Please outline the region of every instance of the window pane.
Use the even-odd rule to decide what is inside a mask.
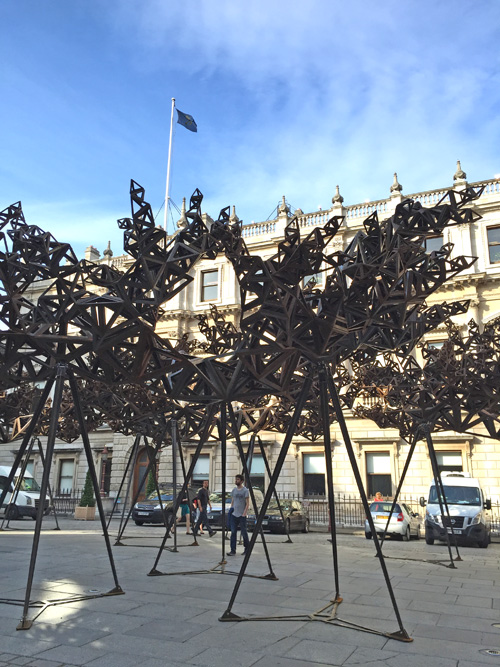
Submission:
[[[218,299],[218,270],[213,271],[206,271],[202,273],[201,277],[202,281],[201,298],[202,301],[212,301]]]
[[[323,285],[323,275],[324,275],[321,271],[320,273],[312,274],[305,276],[303,280],[303,285],[305,288],[308,284],[310,280],[312,284],[308,287],[312,287],[314,282],[314,285]]]
[[[382,452],[378,453],[366,453],[366,460],[367,470],[368,474],[390,474],[391,470],[390,465],[390,457],[389,453]]]
[[[262,475],[254,475],[252,472],[251,476],[251,480],[252,486],[254,489],[258,489],[264,493],[265,491],[265,477]]]
[[[496,227],[494,228],[488,228],[487,233],[489,249],[489,253],[490,263],[500,263],[500,227]]]
[[[65,460],[61,460],[60,464],[59,475],[59,493],[70,494],[73,489],[74,463],[74,459],[67,459]]]
[[[500,261],[500,245],[489,246],[489,253],[490,263],[499,263]]]
[[[373,496],[380,491],[385,498],[392,496],[392,491],[391,476],[379,474],[380,475],[368,475],[368,495]]]
[[[326,495],[325,478],[325,474],[304,474],[304,495]]]
[[[260,455],[256,455],[252,457],[251,464],[251,469],[250,471],[252,478],[256,475],[265,475],[265,466],[263,457]]]
[[[429,253],[435,251],[440,250],[443,245],[443,235],[438,236],[430,237],[426,239],[425,243],[426,251]]]
[[[303,460],[304,464],[304,473],[307,474],[321,473],[323,476],[326,472],[326,466],[324,454],[304,454]]]
[[[207,453],[206,455],[200,455],[196,463],[193,473],[193,483],[201,483],[205,480],[209,480],[210,457]]]
[[[440,472],[445,471],[450,471],[459,472],[463,471],[462,463],[462,459],[461,452],[453,451],[446,452],[440,451],[442,452],[436,452],[436,456],[438,464],[438,468]]]

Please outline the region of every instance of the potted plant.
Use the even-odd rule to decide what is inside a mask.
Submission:
[[[78,520],[95,520],[95,501],[90,473],[90,471],[87,471],[86,479],[79,506],[75,507],[74,518]]]

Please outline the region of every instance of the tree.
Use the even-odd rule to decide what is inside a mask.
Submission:
[[[152,493],[156,491],[155,479],[153,470],[150,470],[148,476],[146,486],[146,497],[148,498]]]
[[[90,472],[88,469],[87,473],[84,487],[79,505],[81,507],[94,507],[96,502],[95,500],[92,483]]]

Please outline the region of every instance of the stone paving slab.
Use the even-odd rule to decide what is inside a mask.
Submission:
[[[423,561],[447,557],[442,548],[426,546],[424,541],[405,543],[387,542],[383,550],[392,557],[386,561],[404,626],[414,640],[404,644],[381,635],[305,620],[307,614],[319,609],[333,596],[332,550],[324,534],[293,535],[293,544],[274,543],[269,548],[278,581],[244,578],[232,611],[248,616],[301,614],[301,620],[219,623],[237,580],[235,576],[214,574],[147,577],[157,555],[157,547],[117,547],[113,549],[119,580],[126,594],[49,607],[26,633],[15,629],[23,608],[0,604],[0,664],[24,664],[35,667],[139,665],[143,667],[197,665],[224,667],[299,667],[319,665],[366,665],[372,667],[471,667],[500,664],[500,659],[479,653],[480,649],[500,647],[500,630],[491,626],[500,620],[500,568],[497,561],[500,545],[492,544],[488,550],[465,549],[455,570]],[[114,585],[100,531],[70,520],[61,520],[62,531],[42,534],[33,592],[51,598],[95,588],[108,591]],[[337,612],[342,619],[383,632],[394,632],[399,628],[372,543],[362,536],[339,534],[340,592],[344,599]],[[10,597],[12,592],[23,599],[33,526],[24,522],[21,531],[0,533],[0,549],[3,561],[9,563],[9,577],[0,582],[0,597]],[[162,555],[158,569],[190,572],[218,563],[222,546],[214,540],[200,540],[200,546]],[[251,572],[262,574],[268,571],[260,544],[251,560]],[[131,527],[130,532],[135,543],[153,541],[148,527]],[[237,569],[242,561],[238,556],[230,565]]]

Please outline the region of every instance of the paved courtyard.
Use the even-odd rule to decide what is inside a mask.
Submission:
[[[427,546],[423,540],[406,543],[387,540],[384,549],[403,623],[414,642],[405,644],[382,636],[318,622],[296,621],[262,621],[222,623],[218,620],[226,608],[236,577],[218,574],[194,574],[159,577],[146,577],[153,565],[163,531],[159,527],[132,527],[127,532],[126,546],[113,547],[119,579],[126,594],[48,607],[28,631],[15,631],[23,608],[0,603],[0,664],[53,667],[57,665],[126,666],[137,665],[141,667],[195,665],[222,667],[304,667],[308,665],[369,665],[373,667],[473,667],[477,665],[500,665],[500,618],[500,584],[499,545],[493,544],[489,549],[461,548],[463,560],[454,570],[426,561],[447,559],[445,546]],[[334,590],[331,547],[324,533],[293,535],[293,544],[284,544],[282,536],[269,536],[269,549],[278,581],[245,578],[233,609],[238,615],[251,616],[308,614],[328,604]],[[53,518],[44,523],[32,600],[52,599],[114,588],[99,524],[62,519],[60,532],[54,530]],[[367,627],[392,632],[399,630],[372,543],[360,535],[339,535],[340,591],[344,599],[338,610],[339,618]],[[0,533],[0,551],[3,568],[0,589],[1,598],[23,599],[34,523],[26,520],[11,523],[14,530]],[[215,567],[221,558],[220,537],[200,537],[200,547],[180,546],[178,553],[164,552],[157,568],[172,573]],[[263,575],[268,572],[262,546],[257,544],[248,572]],[[235,571],[243,559],[240,555],[230,560],[227,567]],[[187,535],[180,535],[180,544],[189,544]],[[498,651],[498,655],[485,655],[484,650]]]

